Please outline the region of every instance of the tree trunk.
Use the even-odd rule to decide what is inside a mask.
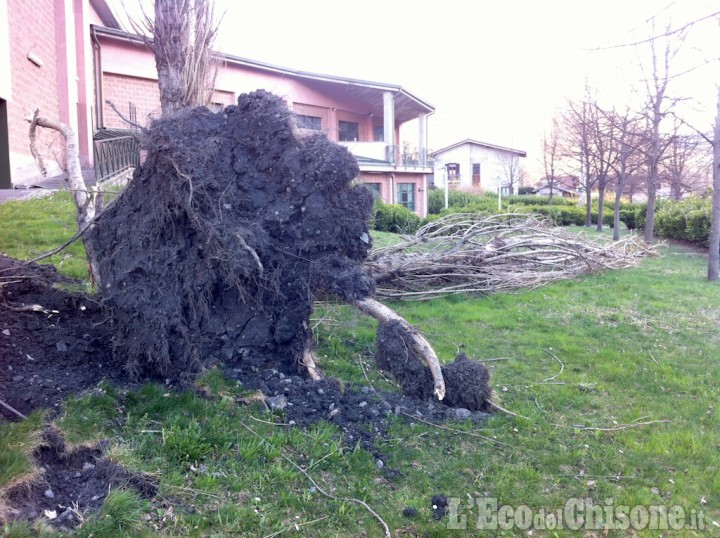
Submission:
[[[38,154],[34,146],[36,126],[52,129],[59,132],[64,138],[66,142],[66,161],[69,186],[77,209],[77,216],[76,220],[79,233],[85,232],[92,224],[95,218],[97,210],[97,193],[88,190],[83,177],[79,157],[79,145],[77,135],[71,127],[63,123],[38,116],[40,111],[36,109],[30,128],[30,137],[33,155]],[[89,266],[91,277],[96,285],[100,285],[99,272],[97,266],[97,254],[91,240],[84,234],[83,239]]]
[[[586,220],[585,227],[592,227],[592,200],[591,191],[588,185],[586,189]]]
[[[596,229],[600,233],[603,229],[604,205],[605,187],[603,186],[599,188],[598,219]]]
[[[656,188],[653,179],[651,175],[648,179],[648,193],[645,228],[644,235],[644,241],[648,244],[652,243],[654,235],[654,220],[656,204]]]
[[[718,97],[716,121],[714,128],[713,145],[713,188],[712,203],[711,226],[709,239],[708,268],[708,280],[712,281],[716,281],[720,280],[720,86],[718,92]]]

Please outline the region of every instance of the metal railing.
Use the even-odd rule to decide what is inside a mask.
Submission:
[[[94,151],[95,173],[96,181],[101,182],[111,178],[131,168],[139,166],[140,156],[140,147],[136,138],[132,136],[118,136],[107,138],[98,138],[97,135],[94,141]]]
[[[406,146],[401,147],[396,145],[388,145],[386,148],[386,160],[400,166],[412,168],[427,168],[432,166],[432,160],[428,158],[428,153],[426,149]]]

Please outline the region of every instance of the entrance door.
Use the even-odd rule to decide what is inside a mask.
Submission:
[[[0,189],[10,189],[12,186],[10,171],[9,138],[8,125],[7,101],[3,99],[0,99]]]

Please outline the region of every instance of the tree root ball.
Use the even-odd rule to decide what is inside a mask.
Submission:
[[[393,321],[388,323],[380,323],[377,332],[375,361],[378,367],[393,374],[406,395],[422,399],[432,399],[434,384],[429,370],[411,349],[410,342],[406,331],[399,322]],[[472,411],[490,412],[494,410],[488,402],[492,393],[489,383],[489,371],[482,363],[469,359],[464,353],[460,353],[453,362],[441,367],[446,386],[446,395],[442,402],[450,407],[465,408]]]
[[[162,118],[151,126],[143,143],[148,155],[119,201],[101,219],[92,236],[100,254],[101,296],[111,315],[114,330],[113,347],[116,356],[125,358],[128,371],[137,377],[176,377],[197,371],[206,361],[219,359],[230,365],[239,360],[292,373],[303,371],[301,357],[310,335],[309,320],[316,293],[331,293],[350,301],[371,295],[375,285],[361,267],[370,247],[368,224],[374,197],[366,187],[352,183],[359,171],[352,154],[323,135],[305,135],[296,128],[293,114],[279,97],[261,90],[240,96],[237,104],[216,115],[203,107]]]

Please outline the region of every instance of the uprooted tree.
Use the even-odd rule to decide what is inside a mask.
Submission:
[[[358,172],[356,161],[347,150],[321,135],[303,136],[295,126],[294,117],[280,98],[262,90],[241,96],[236,104],[220,115],[203,108],[182,111],[160,119],[147,131],[144,144],[149,156],[125,190],[122,203],[109,208],[89,238],[102,255],[98,260],[103,300],[112,313],[115,351],[126,357],[128,369],[136,375],[173,377],[194,371],[210,357],[219,356],[228,364],[240,361],[259,367],[279,368],[289,373],[314,369],[309,347],[309,320],[315,298],[320,294],[332,294],[401,331],[407,344],[399,361],[424,361],[436,397],[443,399],[446,389],[438,360],[428,343],[396,313],[371,299],[375,284],[362,267],[370,246],[368,223],[373,200],[370,190],[353,182]]]

